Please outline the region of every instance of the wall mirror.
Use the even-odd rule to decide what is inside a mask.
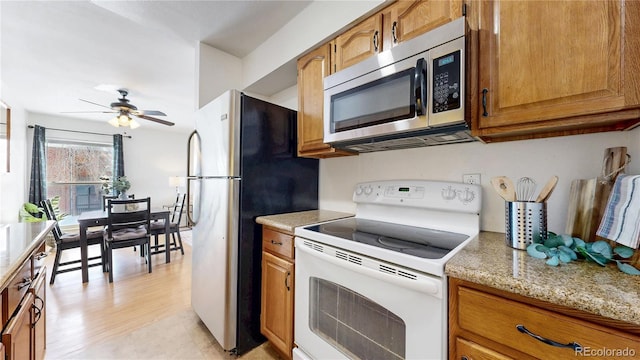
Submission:
[[[4,102],[0,101],[0,173],[9,172],[10,168],[10,136],[11,132],[10,128],[11,122],[10,109]]]

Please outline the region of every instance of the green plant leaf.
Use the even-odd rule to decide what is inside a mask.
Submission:
[[[600,255],[605,258],[609,260],[612,259],[613,255],[611,246],[606,242],[601,240],[593,243],[590,252],[591,253],[595,255]]]
[[[572,260],[577,260],[577,255],[574,250],[573,250],[569,247],[565,246],[561,246],[557,248],[563,253],[567,254],[570,258]]]
[[[558,266],[559,264],[559,257],[557,255],[550,258],[546,261],[546,264],[552,266]]]
[[[565,245],[563,238],[560,236],[549,236],[545,242],[544,240],[544,246],[548,247],[549,248],[553,248],[557,247],[561,245]]]
[[[572,259],[570,255],[564,252],[560,251],[558,255],[559,259],[564,263],[568,263],[572,261]]]
[[[620,245],[618,246],[617,246],[613,249],[614,253],[625,259],[628,258],[632,257],[634,253],[634,249],[628,247],[626,246]]]
[[[535,258],[543,259],[547,258],[547,254],[545,252],[547,248],[541,245],[541,244],[534,243],[530,245],[529,245],[526,250],[529,255]]]
[[[639,270],[634,267],[630,265],[616,260],[617,266],[619,270],[627,274],[632,275],[640,275],[640,270]]]
[[[586,244],[582,239],[575,237],[573,237],[572,240],[573,240],[573,244],[570,247],[575,250],[575,248],[580,247],[584,248]]]
[[[599,265],[604,267],[606,265],[602,262],[588,251],[588,250],[584,248],[578,247],[577,250],[580,254],[588,260],[595,262]]]

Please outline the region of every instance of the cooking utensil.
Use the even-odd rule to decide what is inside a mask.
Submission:
[[[504,176],[493,177],[490,181],[494,189],[505,201],[510,202],[516,201],[516,193],[514,185],[512,181],[508,177]]]
[[[528,177],[523,177],[518,180],[516,190],[517,194],[517,201],[533,201],[534,199],[536,188],[536,181]]]
[[[554,175],[548,181],[542,189],[536,199],[536,202],[546,202],[555,188],[556,184],[557,186],[558,177]]]

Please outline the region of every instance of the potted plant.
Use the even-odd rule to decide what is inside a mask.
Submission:
[[[37,222],[46,221],[47,219],[44,214],[44,210],[36,205],[28,202],[23,204],[19,211],[19,216],[20,222]]]
[[[131,183],[127,180],[126,176],[122,176],[113,182],[113,189],[118,192],[119,197],[125,199],[126,199],[126,192],[130,189]]]

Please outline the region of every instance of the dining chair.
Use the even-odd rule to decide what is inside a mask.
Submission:
[[[169,245],[171,251],[180,250],[182,255],[184,255],[184,251],[180,231],[180,225],[181,219],[186,197],[186,194],[177,194],[175,203],[172,205],[169,228],[169,233],[165,235],[166,228],[163,220],[157,221],[151,223],[151,233],[154,237],[153,254],[161,253],[165,251],[163,249],[165,245],[159,243],[158,239],[159,235],[163,234],[166,236],[172,236]]]
[[[119,197],[115,195],[102,195],[102,210],[106,212],[107,202],[110,199],[116,199]]]
[[[57,274],[78,270],[80,270],[82,266],[69,267],[69,265],[78,264],[82,261],[78,259],[61,262],[62,254],[64,250],[72,249],[80,247],[80,237],[79,233],[68,233],[62,232],[50,199],[42,200],[40,204],[44,211],[48,219],[56,221],[52,231],[56,244],[56,253],[50,280],[50,284],[53,285]],[[91,231],[87,231],[87,246],[100,245],[100,256],[89,257],[89,267],[98,266],[102,265],[105,270],[105,251],[103,245],[103,235],[102,230],[95,230]],[[93,261],[100,259],[98,262]]]
[[[150,197],[145,198],[120,200],[121,199],[108,199],[106,208],[107,212],[107,225],[104,231],[104,238],[107,262],[107,269],[109,273],[109,283],[113,282],[113,250],[121,248],[141,246],[142,252],[145,255],[148,266],[148,272],[152,273],[152,265],[150,243]]]

